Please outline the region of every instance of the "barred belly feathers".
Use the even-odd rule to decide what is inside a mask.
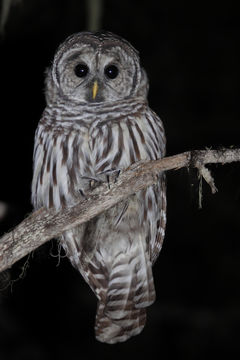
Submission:
[[[46,77],[46,99],[47,105],[36,131],[34,151],[34,171],[32,185],[32,202],[35,209],[42,207],[59,209],[73,205],[83,198],[92,185],[97,186],[102,182],[117,178],[130,164],[143,160],[152,160],[163,157],[165,153],[165,137],[163,125],[159,118],[149,107],[147,102],[148,80],[145,71],[140,65],[138,53],[127,41],[111,33],[105,32],[98,33],[82,32],[70,36],[58,49]],[[160,173],[157,184],[139,192],[88,222],[65,232],[60,239],[61,244],[73,266],[78,270],[96,295],[98,302],[95,326],[96,337],[99,341],[111,344],[124,341],[142,331],[146,320],[146,308],[154,302],[155,296],[152,267],[160,251],[164,236],[166,220],[166,195],[164,174]]]

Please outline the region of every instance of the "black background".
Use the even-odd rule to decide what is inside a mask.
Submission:
[[[154,268],[157,300],[149,309],[147,325],[142,334],[125,343],[111,346],[99,343],[94,339],[94,323],[96,300],[78,273],[72,268],[67,259],[62,258],[58,267],[58,258],[51,257],[50,252],[57,254],[57,246],[52,242],[38,249],[29,260],[29,265],[24,279],[19,278],[26,259],[15,264],[11,271],[11,278],[19,280],[0,295],[0,360],[43,359],[83,359],[95,356],[106,359],[156,356],[162,359],[210,359],[218,356],[235,357],[239,354],[240,308],[239,275],[240,235],[240,164],[210,166],[219,192],[213,196],[207,185],[203,184],[203,208],[198,210],[198,181],[196,171],[183,170],[168,172],[168,217],[167,232],[162,252]],[[142,61],[150,78],[149,102],[151,106],[163,119],[168,140],[167,153],[171,155],[188,150],[240,145],[239,77],[240,73],[239,34],[239,11],[230,1],[202,3],[176,1],[116,1],[104,0],[102,27],[126,38],[140,51]],[[85,2],[80,0],[62,1],[26,0],[12,8],[0,46],[0,77],[1,97],[0,150],[1,172],[0,201],[6,202],[9,207],[8,215],[0,224],[1,234],[19,222],[31,211],[30,190],[32,171],[32,155],[34,132],[44,107],[44,70],[49,65],[57,46],[71,33],[86,30],[86,13]]]

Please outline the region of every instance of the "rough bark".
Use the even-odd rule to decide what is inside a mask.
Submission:
[[[47,210],[43,208],[33,213],[25,219],[11,231],[0,238],[0,272],[11,267],[14,263],[52,238],[56,238],[63,232],[89,220],[140,190],[145,188],[155,183],[160,172],[187,167],[193,167],[198,169],[200,174],[207,182],[210,186],[213,193],[217,191],[209,169],[204,166],[210,163],[219,163],[224,164],[236,161],[240,161],[240,149],[225,149],[221,150],[203,150],[186,152],[154,161],[140,162],[132,165],[125,171],[121,173],[116,183],[111,185],[103,184],[87,194],[87,198],[72,207],[66,208],[57,213],[54,209]]]

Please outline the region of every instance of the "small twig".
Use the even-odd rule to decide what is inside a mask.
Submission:
[[[202,206],[202,177],[207,182],[211,189],[212,193],[213,194],[217,192],[218,191],[215,185],[214,180],[209,169],[204,166],[205,165],[196,164],[199,174],[199,207],[201,210]]]
[[[179,169],[183,167],[196,167],[215,193],[216,189],[213,179],[209,171],[205,167],[206,164],[213,163],[219,163],[224,164],[236,161],[240,161],[240,149],[225,149],[223,150],[203,150],[188,152],[154,161],[143,162],[135,163],[126,170],[121,173],[117,182],[109,189],[107,184],[103,184],[90,192],[84,200],[71,207],[65,208],[61,211],[57,212],[53,209],[48,210],[43,208],[33,213],[24,220],[12,231],[4,235],[0,240],[0,272],[10,267],[17,261],[49,240],[60,236],[63,232],[83,223],[88,221],[103,212],[135,193],[153,184],[157,181],[157,175],[161,172],[174,169]]]
[[[213,194],[217,192],[217,189],[215,185],[214,180],[209,169],[208,169],[204,166],[202,166],[198,168],[199,171],[199,175],[203,177],[204,179],[209,185]]]

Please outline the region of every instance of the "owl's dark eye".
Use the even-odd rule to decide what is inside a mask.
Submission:
[[[89,70],[88,66],[84,64],[79,63],[81,64],[76,65],[74,69],[75,74],[76,76],[82,78],[80,77],[84,77],[88,74]]]
[[[104,71],[105,75],[109,78],[111,79],[115,79],[118,75],[119,71],[117,67],[118,66],[112,65],[110,65],[106,67]]]

